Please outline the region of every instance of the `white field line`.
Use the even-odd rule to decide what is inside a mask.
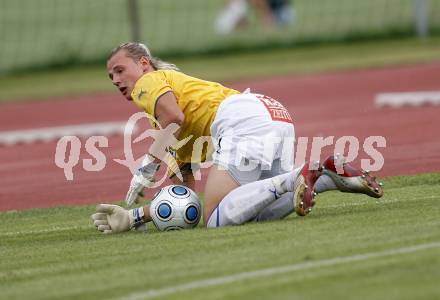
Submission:
[[[44,142],[54,141],[64,136],[70,136],[87,137],[95,135],[109,136],[116,134],[123,134],[126,122],[105,122],[103,123],[91,123],[87,124],[52,127],[34,129],[20,130],[6,131],[0,132],[0,145],[14,145],[20,143],[31,143],[39,141]]]
[[[344,207],[357,206],[361,206],[370,205],[373,200],[377,204],[390,204],[405,201],[413,201],[437,199],[440,196],[428,196],[424,197],[415,198],[399,199],[393,199],[385,200],[375,199],[377,200],[371,199],[369,199],[362,202],[357,202],[345,203],[337,205],[328,205],[321,208],[337,208]],[[318,208],[319,206],[319,196],[315,198],[317,203]]]
[[[74,230],[78,230],[89,229],[93,227],[92,222],[90,226],[80,226],[60,227],[55,227],[46,229],[38,230],[20,231],[10,232],[6,232],[0,233],[0,237],[5,236],[9,236],[26,235],[35,234],[50,233],[66,231]]]
[[[419,106],[427,104],[436,105],[440,105],[440,91],[423,91],[419,92],[411,92],[389,93],[381,93],[377,94],[374,100],[376,106],[379,107],[387,106],[392,107],[399,107],[407,105],[412,106]]]
[[[116,299],[125,300],[150,299],[170,295],[179,292],[183,292],[196,289],[217,286],[232,283],[234,284],[238,281],[261,278],[308,269],[326,267],[355,262],[364,261],[370,259],[412,253],[419,251],[437,248],[440,248],[440,242],[433,242],[412,246],[399,248],[395,248],[377,252],[372,252],[342,257],[337,257],[333,258],[300,263],[283,266],[233,274],[224,276],[201,280],[192,281],[187,283],[166,287],[167,288],[146,290],[141,292],[132,293]]]
[[[78,229],[80,230],[92,228],[94,227],[91,223],[90,226],[82,226],[60,227],[55,227],[47,229],[37,230],[22,231],[8,232],[0,232],[0,236],[6,236],[25,235],[32,234],[51,233],[55,232],[68,231],[74,229],[74,230]],[[404,200],[398,199],[393,199],[381,201],[382,200],[376,200],[375,204],[390,204],[405,201],[427,200],[439,198],[436,196],[428,196],[426,197],[415,198],[403,199]],[[335,208],[355,206],[360,206],[369,205],[373,202],[367,200],[364,202],[358,202],[336,205],[332,205],[321,207],[324,208]],[[15,213],[18,211],[3,212],[6,213]],[[316,204],[319,205],[319,197]]]

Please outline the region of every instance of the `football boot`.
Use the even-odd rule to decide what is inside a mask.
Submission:
[[[345,158],[342,156],[337,154],[329,157],[322,163],[322,174],[330,177],[337,187],[339,191],[353,193],[360,193],[368,195],[375,198],[379,198],[383,196],[382,183],[376,181],[376,177],[370,175],[369,171],[364,170],[360,170],[345,162]]]
[[[322,173],[322,167],[318,160],[310,166],[306,163],[301,169],[299,174],[295,180],[293,189],[294,195],[293,200],[296,214],[300,216],[304,216],[311,212],[312,208],[315,204],[314,197],[317,195],[314,191],[314,185],[319,177]]]

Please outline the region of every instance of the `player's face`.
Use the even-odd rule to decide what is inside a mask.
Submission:
[[[137,81],[148,69],[148,61],[144,58],[136,62],[136,61],[126,55],[126,50],[121,50],[108,60],[107,64],[107,68],[108,74],[113,83],[127,100],[132,100],[131,93]]]

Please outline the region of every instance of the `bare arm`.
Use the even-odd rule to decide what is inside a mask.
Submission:
[[[161,127],[164,128],[173,123],[174,123],[180,126],[184,123],[184,115],[177,103],[175,96],[172,92],[167,92],[159,97],[156,102],[154,114]],[[172,182],[176,184],[180,183],[185,185],[192,189],[194,188],[195,183],[194,179],[191,174],[185,174],[183,178],[185,180],[182,182],[176,178]],[[143,206],[144,214],[144,222],[148,222],[152,220],[149,211],[149,205]],[[159,159],[155,158],[154,162],[158,163],[162,162]],[[179,132],[178,130],[175,134],[176,138]]]
[[[193,190],[195,190],[195,179],[192,173],[193,172],[184,172],[182,173],[183,181],[180,180],[177,176],[173,176],[171,179],[172,183],[178,185],[183,185]]]
[[[156,118],[162,128],[166,128],[169,124],[176,124],[180,127],[183,124],[185,116],[184,115],[177,103],[177,100],[172,92],[166,92],[157,99],[154,111],[155,118]],[[157,158],[155,158],[154,163],[160,163],[160,160]],[[179,130],[174,134],[177,139],[178,133],[179,135]]]
[[[177,103],[177,100],[172,92],[167,92],[159,97],[156,102],[154,114],[160,125],[164,128],[173,123],[174,123],[180,126],[183,124],[185,116],[184,115]]]
[[[156,103],[155,112],[155,116],[162,128],[166,128],[170,124],[174,123],[180,126],[183,124],[185,116],[178,105],[175,97],[172,92],[168,92],[159,97]],[[181,181],[175,176],[171,179],[174,184],[182,184],[194,190],[195,184],[195,180],[191,171],[182,173],[183,178],[183,182]],[[179,133],[179,129],[175,134],[176,139]]]

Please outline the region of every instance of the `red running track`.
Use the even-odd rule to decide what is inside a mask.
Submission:
[[[385,165],[377,174],[381,176],[388,176],[440,171],[440,140],[438,132],[440,128],[440,106],[406,107],[396,109],[388,108],[376,108],[373,103],[374,96],[378,93],[440,90],[440,63],[398,67],[386,69],[374,69],[303,76],[290,76],[226,84],[242,91],[249,86],[254,92],[264,93],[280,100],[288,109],[293,117],[297,137],[335,136],[335,140],[342,136],[354,136],[362,140],[371,135],[385,136],[388,146],[380,150],[385,159]],[[41,207],[109,202],[123,199],[131,176],[128,169],[114,162],[112,158],[123,158],[123,136],[109,137],[109,147],[103,150],[107,158],[107,164],[101,172],[85,172],[81,165],[83,159],[92,158],[82,149],[79,164],[73,169],[74,181],[67,181],[62,170],[54,164],[56,142],[0,147],[0,211]],[[127,120],[132,113],[137,112],[136,107],[116,94],[83,97],[74,99],[61,99],[27,103],[6,104],[0,105],[0,131],[101,122]],[[133,147],[139,156],[144,144]],[[321,157],[333,151],[332,147],[326,147]],[[362,151],[359,158],[369,158]],[[198,188],[204,188],[201,181]]]

